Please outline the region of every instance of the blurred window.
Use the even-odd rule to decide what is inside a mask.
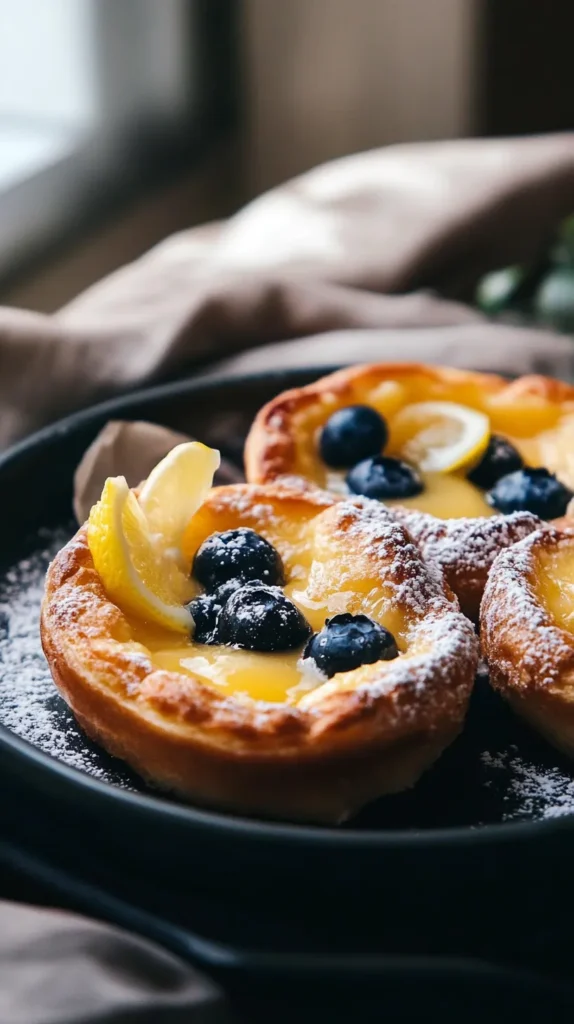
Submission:
[[[198,54],[201,2],[193,0],[0,0],[0,273],[4,273],[78,225],[89,208],[93,214],[124,189],[134,190],[161,166],[173,165],[175,158],[197,144],[201,124],[199,68],[206,66]]]

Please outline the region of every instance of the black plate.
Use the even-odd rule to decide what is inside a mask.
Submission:
[[[0,699],[0,766],[12,775],[22,795],[12,808],[11,827],[28,842],[42,841],[65,867],[80,864],[90,879],[180,923],[192,924],[213,935],[245,936],[247,919],[253,944],[272,941],[276,948],[382,949],[395,953],[468,952],[539,962],[550,934],[568,922],[573,908],[570,879],[574,840],[574,776],[568,764],[510,715],[483,678],[479,679],[465,733],[411,793],[376,803],[343,829],[314,828],[256,821],[199,810],[151,793],[128,769],[86,740],[53,688],[39,645],[36,627],[42,575],[48,559],[74,528],[70,518],[72,475],[83,451],[109,418],[143,418],[181,429],[219,447],[229,458],[240,459],[242,439],[257,408],[280,390],[315,378],[308,369],[216,382],[181,382],[135,394],[72,417],[34,436],[0,458],[4,519],[0,544],[0,655],[3,661]],[[272,928],[281,911],[281,931]],[[25,802],[34,812],[21,814]]]

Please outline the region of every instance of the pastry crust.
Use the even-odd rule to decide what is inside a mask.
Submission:
[[[530,512],[517,512],[507,516],[445,520],[414,510],[396,507],[392,511],[395,516],[409,532],[425,558],[440,565],[451,588],[458,597],[462,612],[474,622],[478,622],[481,600],[490,569],[500,552],[521,540],[542,526],[541,520]]]
[[[401,621],[403,654],[394,661],[374,663],[337,676],[303,696],[296,705],[264,703],[221,692],[191,675],[157,669],[147,650],[134,640],[133,627],[120,609],[110,602],[94,567],[83,527],[57,556],[48,573],[41,623],[42,641],[56,684],[86,733],[115,755],[122,758],[152,783],[204,805],[279,818],[331,822],[343,820],[373,798],[411,786],[461,729],[476,670],[477,646],[473,631],[440,573],[427,565],[403,528],[379,503],[363,499],[339,502],[323,492],[280,484],[269,487],[238,485],[215,489],[189,527],[187,545],[195,549],[208,532],[257,522],[263,536],[282,535],[282,523],[297,522],[319,558],[325,591],[353,593],[350,566],[358,581],[375,576],[390,615]]]
[[[561,586],[560,567],[562,560],[574,561],[574,530],[547,527],[535,532],[512,548],[499,555],[493,566],[485,589],[481,610],[481,638],[483,653],[488,663],[491,684],[507,699],[517,713],[527,720],[556,747],[574,758],[574,635],[560,624],[544,600],[544,588],[550,584],[564,595],[568,590]]]
[[[445,399],[498,410],[523,402],[533,403],[528,415],[536,415],[537,403],[546,402],[574,413],[574,387],[554,379],[536,375],[522,377],[511,382],[497,375],[412,363],[384,363],[347,368],[322,378],[310,385],[283,393],[264,406],[257,415],[246,442],[245,459],[247,479],[253,482],[269,482],[286,477],[302,477],[312,487],[320,482],[316,474],[315,437],[317,431],[335,409],[348,404],[364,403],[384,385],[393,382],[409,387],[416,386],[423,398]],[[478,619],[481,597],[489,570],[497,554],[541,526],[541,521],[529,513],[517,513],[513,515],[443,520],[429,514],[393,506],[393,512],[412,535],[425,557],[439,562],[464,611],[474,622]]]

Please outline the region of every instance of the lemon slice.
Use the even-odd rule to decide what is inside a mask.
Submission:
[[[139,495],[139,501],[152,533],[159,535],[167,546],[181,549],[181,542],[184,531],[193,516],[205,499],[212,485],[214,475],[220,464],[220,453],[199,442],[188,442],[176,446],[151,472]]]
[[[490,435],[490,420],[484,413],[456,403],[435,401],[412,404],[402,409],[393,420],[391,431],[391,446],[393,451],[425,472],[440,472],[445,473],[472,468],[480,459],[487,447]]]
[[[96,570],[110,598],[125,611],[169,629],[188,633],[193,624],[191,614],[183,604],[186,599],[187,580],[174,557],[169,555],[161,545],[154,543],[146,517],[134,493],[130,490],[123,476],[106,480],[100,501],[92,507],[87,526],[88,542]]]

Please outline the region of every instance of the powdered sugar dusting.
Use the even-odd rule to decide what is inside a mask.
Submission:
[[[56,553],[68,539],[70,532],[59,530],[51,533],[43,531],[38,535],[39,547],[29,556],[22,559],[0,578],[0,724],[46,753],[96,777],[124,787],[133,787],[128,771],[120,763],[106,756],[84,736],[55,688],[48,665],[42,652],[39,630],[39,615],[47,566]]]
[[[504,780],[506,791],[503,795],[502,821],[516,820],[518,805],[520,817],[540,820],[574,814],[574,779],[566,775],[557,767],[539,767],[521,757],[516,746],[512,745],[507,751],[492,753],[486,750],[481,755],[482,761],[492,778],[486,785]]]
[[[540,519],[528,512],[516,512],[506,516],[441,520],[426,514],[397,507],[393,510],[398,519],[421,546],[427,558],[435,560],[445,568],[465,566],[471,571],[483,573],[488,570],[499,552],[527,536],[541,525]]]
[[[381,565],[381,581],[385,588],[393,590],[396,604],[404,606],[417,615],[422,616],[433,610],[443,609],[446,603],[442,571],[436,563],[423,564],[418,549],[405,534],[404,526],[397,521],[393,511],[388,510],[377,501],[366,498],[359,498],[339,503],[336,507],[339,519],[344,525],[345,531],[369,558]]]

